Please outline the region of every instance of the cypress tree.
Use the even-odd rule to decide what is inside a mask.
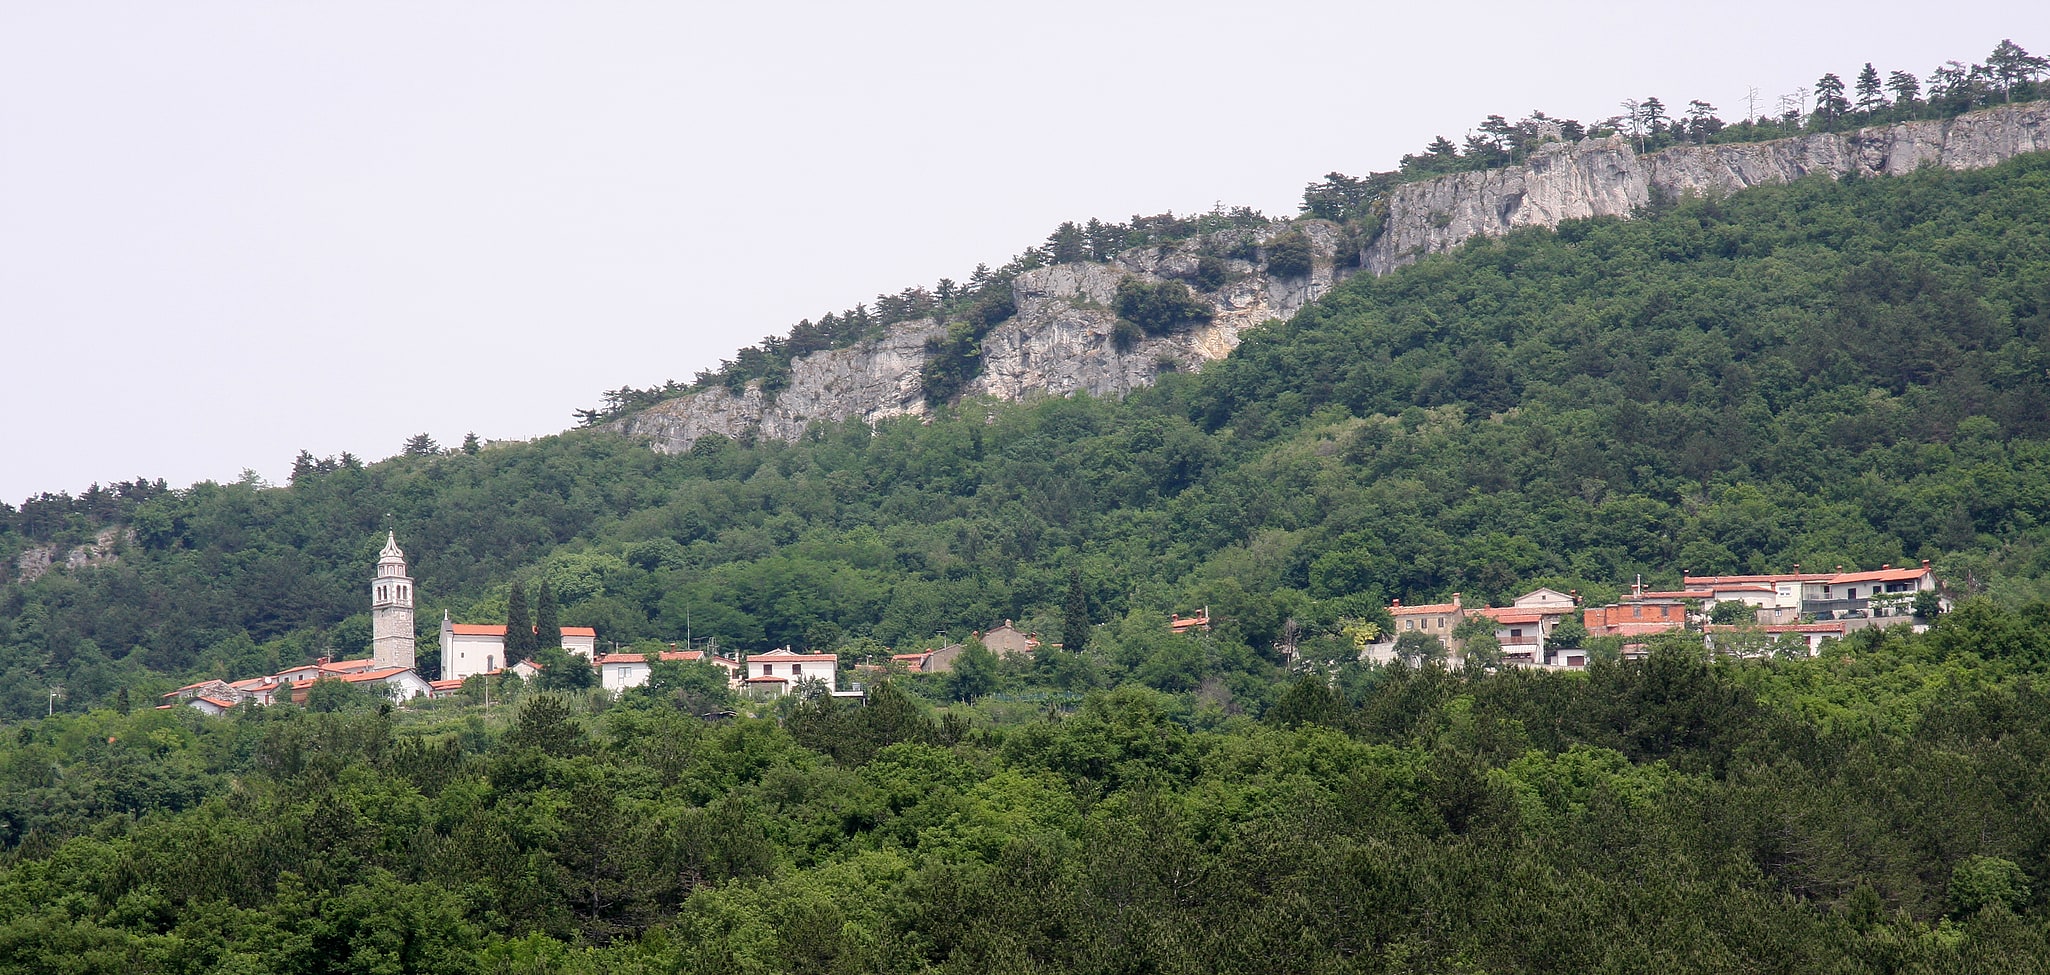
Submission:
[[[523,586],[516,580],[512,583],[508,603],[507,628],[505,638],[505,664],[509,666],[526,659],[531,655],[535,647],[534,635],[528,612]]]
[[[1078,652],[1083,649],[1087,641],[1090,625],[1087,596],[1083,588],[1080,569],[1071,567],[1068,592],[1065,605],[1062,630],[1063,644],[1066,650]]]
[[[545,577],[541,582],[536,595],[534,637],[535,649],[562,647],[562,635],[557,613],[557,608],[551,585]]]

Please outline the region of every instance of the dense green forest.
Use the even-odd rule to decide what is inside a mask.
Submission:
[[[185,709],[56,716],[0,740],[0,968],[24,972],[1278,972],[2041,971],[2050,960],[2043,864],[2050,845],[2042,782],[2050,770],[2050,702],[2040,609],[2017,614],[1971,600],[1923,636],[1869,630],[1818,660],[1710,664],[1695,641],[1659,642],[1647,659],[1569,673],[1458,674],[1399,666],[1366,674],[1344,694],[1314,676],[1294,683],[1261,720],[1191,710],[1188,699],[1132,686],[1093,694],[1072,713],[1007,714],[995,699],[936,718],[915,694],[886,685],[862,708],[790,702],[775,719],[702,724],[660,687],[586,700],[530,695],[510,714],[252,708],[212,720]]]

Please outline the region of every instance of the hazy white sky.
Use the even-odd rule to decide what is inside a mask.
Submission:
[[[1292,215],[1303,185],[1327,172],[1383,170],[1439,133],[1456,139],[1488,113],[1607,117],[1624,96],[1708,100],[1736,118],[1752,85],[1765,102],[1830,70],[1849,77],[1866,61],[1923,75],[1946,59],[1979,60],[2004,36],[2036,52],[2050,47],[2050,17],[2039,2],[1647,5],[1125,2],[943,3],[180,3],[0,0],[0,501],[134,477],[233,480],[245,467],[280,482],[297,450],[384,458],[409,436],[523,438],[563,430],[608,387],[684,379],[797,320],[1006,260],[1065,220],[1241,205]]]

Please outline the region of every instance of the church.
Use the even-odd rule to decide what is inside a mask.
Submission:
[[[395,542],[395,533],[388,533],[387,543],[381,553],[372,585],[372,659],[374,667],[414,669],[416,663],[414,606],[415,586],[408,574],[404,554]],[[475,675],[495,672],[506,665],[504,625],[455,624],[445,611],[440,634],[440,682],[458,682]],[[588,627],[561,627],[563,649],[590,661],[595,658],[596,631]]]
[[[374,667],[414,669],[416,662],[414,619],[414,583],[408,575],[403,551],[397,546],[394,533],[388,531],[388,540],[381,552],[372,584],[372,661]]]
[[[445,611],[440,634],[441,681],[460,681],[474,675],[495,672],[506,664],[505,644],[505,624],[487,625],[454,623]],[[563,650],[589,661],[595,659],[596,635],[592,627],[560,627]]]

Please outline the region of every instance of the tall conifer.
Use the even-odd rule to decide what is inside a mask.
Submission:
[[[1064,650],[1079,652],[1083,649],[1087,641],[1090,625],[1087,596],[1083,586],[1079,568],[1071,568],[1068,593],[1064,612],[1062,634]]]
[[[562,646],[562,634],[558,619],[556,602],[550,582],[544,578],[541,582],[536,594],[534,635],[535,649],[548,648],[558,648]]]
[[[507,628],[505,638],[506,665],[512,665],[528,658],[535,648],[534,632],[530,620],[523,586],[516,580],[512,583],[508,603]]]

